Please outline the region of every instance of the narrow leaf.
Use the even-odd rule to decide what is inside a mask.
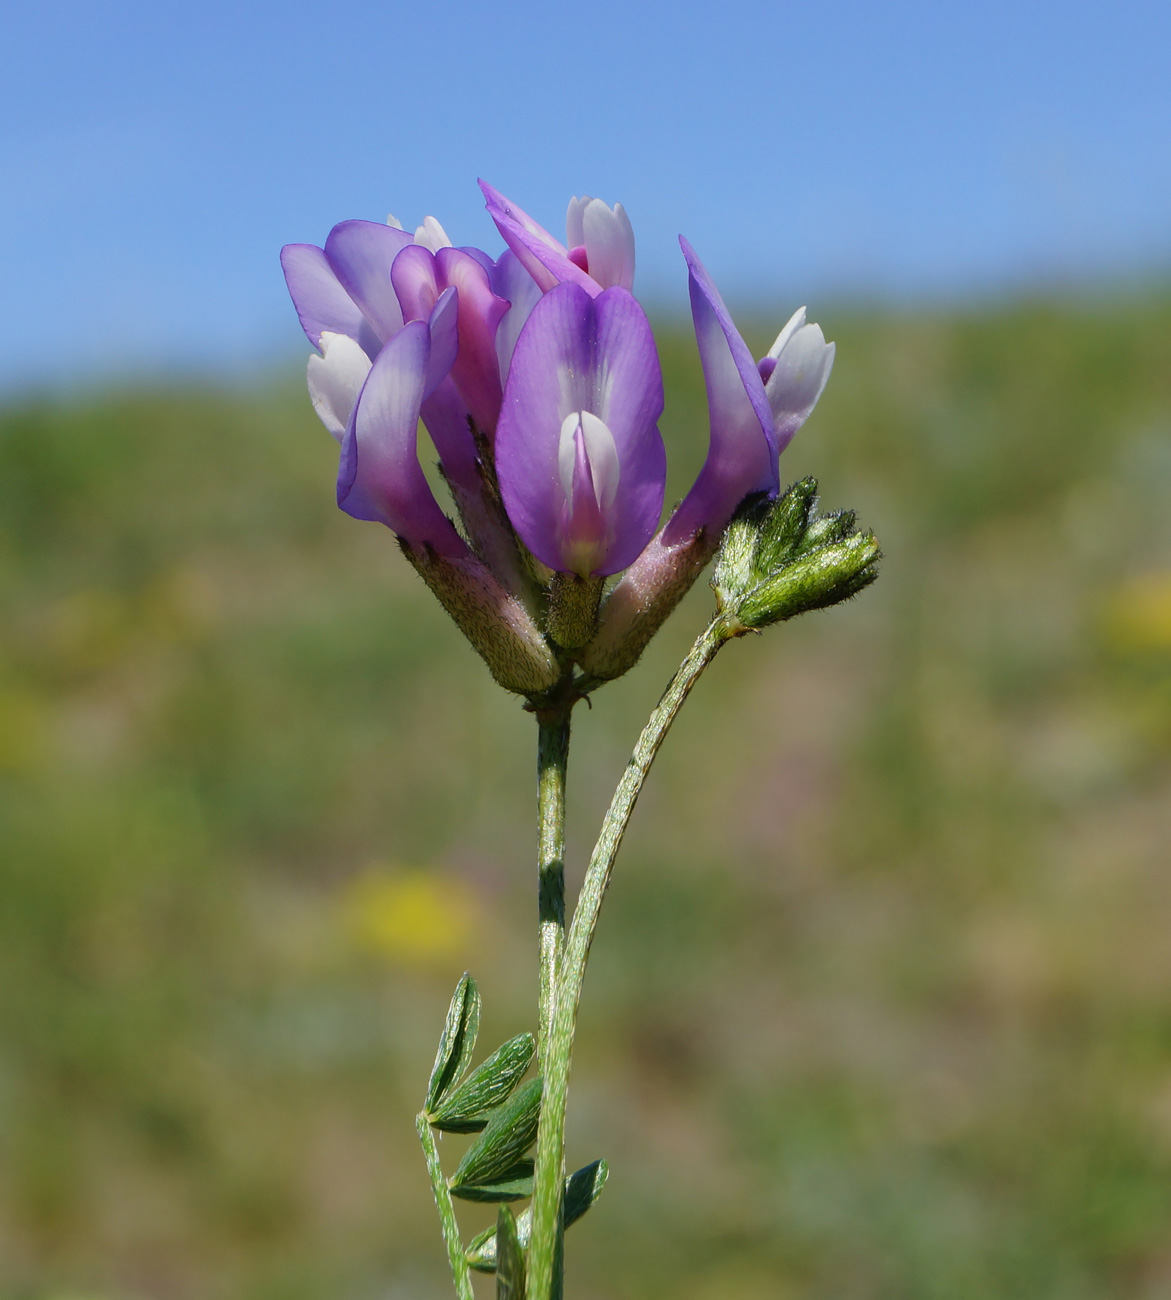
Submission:
[[[496,1235],[496,1227],[492,1226],[475,1236],[465,1248],[465,1257],[470,1267],[478,1272],[490,1274],[496,1271],[497,1250]]]
[[[453,1193],[458,1185],[493,1183],[522,1158],[535,1141],[539,1121],[542,1081],[539,1076],[524,1084],[501,1106],[495,1111],[483,1132],[465,1153],[450,1182]]]
[[[492,1178],[486,1178],[477,1182],[451,1183],[450,1188],[451,1194],[463,1200],[492,1203],[519,1200],[532,1194],[534,1165],[532,1159],[522,1159]]]
[[[478,1031],[481,1005],[481,999],[474,980],[466,972],[458,984],[450,1004],[443,1033],[430,1078],[424,1110],[429,1114],[435,1110],[444,1096],[463,1074],[473,1052]]]
[[[496,1293],[497,1300],[523,1300],[525,1289],[525,1259],[519,1239],[516,1221],[511,1210],[503,1204],[499,1209],[495,1235],[497,1260],[498,1258]]]
[[[598,1160],[577,1171],[566,1180],[564,1199],[564,1224],[566,1228],[582,1217],[598,1198],[608,1178],[608,1166],[606,1160]],[[479,1272],[491,1274],[496,1270],[497,1254],[496,1228],[489,1228],[475,1237],[465,1249],[465,1256],[471,1268]],[[522,1248],[527,1249],[531,1224],[531,1208],[526,1208],[517,1220],[518,1237]]]
[[[492,1112],[510,1096],[529,1067],[535,1053],[535,1042],[531,1034],[524,1033],[508,1041],[445,1097],[430,1119],[437,1128],[452,1132],[477,1132],[485,1127]]]
[[[600,1195],[608,1178],[608,1164],[604,1159],[600,1159],[578,1170],[566,1180],[564,1199],[564,1226],[568,1227],[579,1219],[589,1210]]]

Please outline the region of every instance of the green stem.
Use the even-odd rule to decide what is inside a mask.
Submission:
[[[450,1262],[458,1300],[474,1300],[470,1271],[464,1252],[451,1195],[441,1167],[435,1134],[424,1112],[417,1115],[416,1126],[431,1179],[433,1193]]]
[[[565,941],[564,861],[565,795],[570,729],[570,706],[538,713],[538,825],[540,1014],[538,1039],[540,1059],[543,1064],[548,1037],[551,1030],[556,987]]]
[[[700,635],[663,694],[641,734],[614,795],[592,855],[574,913],[558,979],[552,1022],[543,1056],[544,1084],[538,1139],[530,1239],[527,1300],[560,1300],[558,1259],[564,1174],[564,1129],[570,1064],[578,1009],[585,969],[599,914],[628,822],[650,767],[681,705],[730,633],[719,616]]]

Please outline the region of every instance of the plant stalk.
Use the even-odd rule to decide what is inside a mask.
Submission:
[[[537,1149],[530,1239],[527,1300],[561,1300],[560,1270],[556,1265],[560,1254],[561,1214],[564,1180],[564,1129],[570,1064],[579,1003],[587,960],[601,907],[628,822],[651,765],[677,713],[701,674],[731,633],[718,615],[698,638],[664,692],[638,740],[609,807],[578,898],[558,974],[550,1028],[545,1038],[542,1060],[544,1083]]]
[[[538,1051],[540,1068],[543,1069],[547,1043],[551,1031],[556,988],[565,942],[564,850],[565,840],[565,798],[570,730],[570,705],[538,714],[538,862],[539,960],[540,975]]]
[[[469,1266],[465,1256],[451,1195],[441,1167],[435,1134],[424,1113],[420,1113],[416,1120],[416,1127],[426,1160],[436,1206],[449,1259],[458,1300],[474,1300]]]

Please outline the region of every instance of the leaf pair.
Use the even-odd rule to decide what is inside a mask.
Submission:
[[[529,1067],[536,1051],[532,1034],[523,1033],[509,1040],[470,1074],[466,1074],[477,1040],[482,1000],[474,980],[466,972],[458,984],[452,999],[430,1079],[423,1112],[431,1126],[445,1131],[461,1133],[479,1132],[485,1128],[492,1113],[510,1096]]]
[[[532,1195],[533,1162],[525,1156],[536,1140],[541,1106],[542,1078],[538,1076],[520,1087],[510,1099],[496,1109],[481,1135],[468,1149],[448,1184],[453,1196],[472,1201],[509,1201]]]

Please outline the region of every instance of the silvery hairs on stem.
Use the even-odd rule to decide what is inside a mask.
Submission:
[[[667,455],[657,423],[665,407],[660,362],[647,316],[633,294],[634,234],[624,209],[587,196],[570,200],[564,245],[492,187],[481,182],[489,213],[507,247],[496,257],[475,248],[455,248],[433,216],[410,234],[395,221],[343,220],[322,246],[289,244],[280,255],[290,294],[311,344],[307,381],[314,409],[340,446],[337,501],[352,517],[382,523],[504,688],[523,697],[538,721],[538,855],[540,995],[538,1035],[516,1035],[473,1070],[481,997],[469,975],[456,988],[417,1125],[459,1300],[472,1300],[471,1269],[495,1274],[498,1299],[556,1300],[562,1293],[563,1231],[592,1206],[607,1179],[607,1163],[596,1160],[566,1177],[563,1149],[569,1064],[586,957],[622,835],[657,749],[696,680],[726,641],[853,596],[876,577],[880,550],[872,534],[857,532],[852,511],[820,516],[812,478],[781,492],[778,457],[813,410],[830,375],[835,350],[801,307],[788,321],[765,357],[754,360],[701,261],[683,238],[693,320],[708,396],[710,440],[706,461],[690,491],[662,524]],[[564,793],[571,711],[576,702],[629,669],[713,557],[717,611],[669,685],[642,734],[606,817],[567,933],[564,899]],[[427,482],[416,450],[420,421],[432,441],[455,510],[445,514]],[[498,1204],[497,1224],[465,1243],[455,1220],[454,1199]],[[435,1132],[476,1134],[450,1177],[442,1173]],[[531,1196],[531,1207],[515,1216],[509,1205]]]

